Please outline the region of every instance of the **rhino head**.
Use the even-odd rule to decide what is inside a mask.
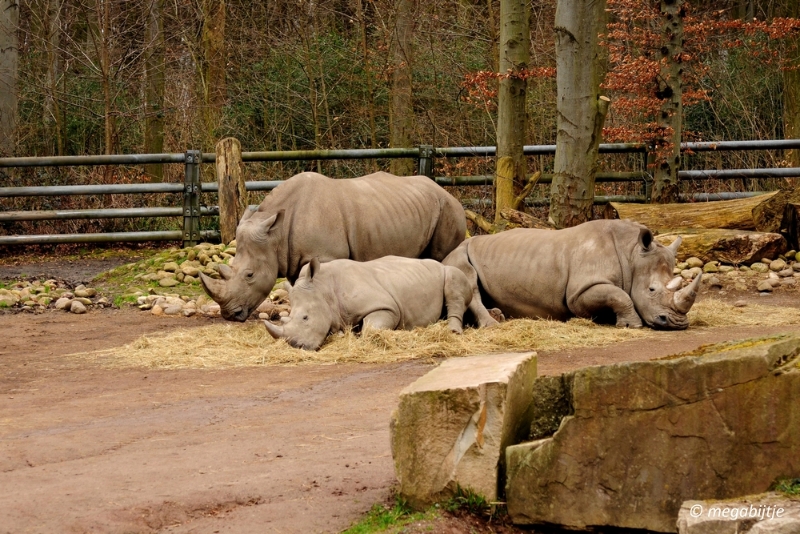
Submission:
[[[211,278],[201,273],[200,278],[204,289],[211,298],[220,305],[221,314],[225,319],[243,322],[268,296],[276,281],[279,269],[278,249],[283,236],[283,210],[265,219],[254,215],[256,213],[247,209],[236,229],[237,253],[231,266],[219,265],[220,279]]]
[[[315,275],[319,272],[320,262],[315,258],[301,269],[299,277],[294,285],[289,288],[289,298],[291,305],[290,317],[282,319],[283,325],[276,325],[268,321],[264,321],[266,329],[273,338],[286,340],[293,347],[308,350],[318,350],[334,325],[334,314],[326,296],[325,288],[314,282]]]
[[[632,282],[630,295],[637,312],[644,322],[653,328],[677,330],[687,328],[689,323],[687,315],[695,300],[702,275],[698,275],[687,287],[681,289],[682,277],[673,277],[676,255],[681,242],[680,236],[668,247],[655,242],[649,229],[642,228],[639,235],[639,242],[632,259]]]

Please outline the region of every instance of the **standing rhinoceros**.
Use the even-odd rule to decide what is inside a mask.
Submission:
[[[302,266],[315,257],[324,262],[339,259],[366,261],[389,255],[432,258],[440,261],[466,237],[466,224],[463,208],[457,200],[432,180],[423,176],[399,177],[383,172],[353,179],[333,180],[317,173],[305,172],[292,177],[269,194],[255,212],[247,209],[236,230],[237,254],[231,267],[220,265],[220,280],[200,274],[205,291],[220,305],[222,317],[229,320],[245,321],[270,292],[278,276],[286,276],[291,282],[296,279]]]
[[[701,275],[685,288],[680,290],[681,277],[672,279],[676,253],[681,239],[666,247],[654,241],[652,233],[642,225],[627,220],[598,220],[561,230],[516,229],[493,235],[479,236],[466,240],[444,260],[444,264],[458,267],[467,275],[473,288],[473,298],[469,308],[481,327],[497,323],[489,314],[481,301],[481,293],[508,317],[548,318],[558,320],[566,320],[573,317],[597,318],[608,312],[614,312],[617,326],[641,327],[643,322],[653,327],[668,329],[685,329],[688,325],[687,313],[693,304]]]
[[[321,264],[315,258],[303,267],[296,282],[289,290],[291,313],[280,327],[264,320],[265,327],[273,337],[285,339],[294,347],[310,350],[317,350],[329,334],[341,331],[346,327],[361,325],[384,329],[410,329],[431,324],[446,316],[451,331],[461,333],[463,315],[472,298],[472,289],[465,275],[459,270],[429,259],[413,259],[391,256],[365,262],[357,262],[350,260],[336,260]]]

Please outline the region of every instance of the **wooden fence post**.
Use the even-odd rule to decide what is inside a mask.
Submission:
[[[226,138],[219,141],[215,146],[216,158],[216,173],[219,186],[218,192],[219,206],[219,221],[221,241],[226,244],[235,239],[236,228],[240,219],[248,205],[244,176],[240,142],[234,138]]]

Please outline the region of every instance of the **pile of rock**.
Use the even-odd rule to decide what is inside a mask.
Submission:
[[[704,262],[696,257],[691,257],[677,264],[674,270],[674,275],[679,275],[688,281],[693,279],[701,273],[705,275],[703,283],[709,287],[719,289],[725,287],[724,281],[729,282],[734,290],[743,291],[754,289],[761,293],[769,293],[780,287],[793,287],[797,285],[797,280],[800,276],[800,260],[797,252],[792,250],[776,259],[764,258],[759,262],[738,266],[724,264],[718,261]]]
[[[183,284],[199,284],[199,274],[202,273],[213,278],[219,278],[218,265],[225,263],[230,263],[236,255],[236,243],[234,239],[229,245],[219,244],[201,243],[193,247],[181,250],[173,249],[169,251],[174,259],[161,263],[155,263],[148,267],[146,271],[136,275],[133,280],[156,281],[162,287],[173,287]],[[127,268],[133,268],[140,267],[136,264],[130,264]]]
[[[0,289],[0,308],[11,308],[17,311],[41,312],[49,308],[80,314],[86,313],[89,309],[109,307],[113,304],[105,297],[99,295],[96,289],[81,284],[71,289],[66,282],[53,279],[43,281],[17,281],[9,289]]]
[[[148,310],[155,316],[176,316],[191,317],[196,315],[210,317],[220,317],[220,306],[205,295],[194,298],[177,294],[152,294],[138,296],[137,301],[138,307],[143,310]],[[257,308],[258,318],[276,320],[281,317],[289,315],[288,293],[283,289],[277,289]]]

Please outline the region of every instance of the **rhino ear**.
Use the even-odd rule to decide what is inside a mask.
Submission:
[[[309,264],[310,270],[310,279],[312,279],[316,276],[319,271],[320,267],[320,263],[317,257],[314,257]]]
[[[652,232],[648,229],[643,227],[640,231],[639,236],[639,242],[643,249],[643,250],[647,251],[651,250],[651,248],[653,241],[653,236]]]
[[[308,283],[312,282],[315,275],[319,272],[320,264],[319,260],[315,256],[308,263],[304,264],[300,271],[298,278],[298,282],[301,279]]]
[[[265,235],[273,232],[277,230],[282,229],[285,214],[285,210],[282,209],[272,216],[263,221],[261,228],[261,230]]]
[[[251,208],[253,207],[248,206],[244,211],[241,217],[239,224],[249,219],[256,211],[256,209]]]

